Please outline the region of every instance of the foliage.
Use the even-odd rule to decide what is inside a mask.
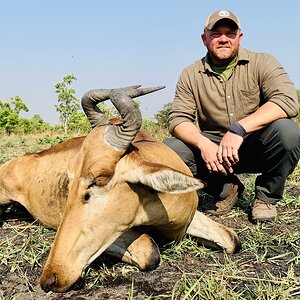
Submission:
[[[19,121],[18,127],[14,130],[15,133],[22,134],[36,133],[50,131],[51,129],[51,125],[43,121],[43,120],[40,115],[36,114],[30,119],[25,118],[21,118]]]
[[[155,115],[155,119],[156,119],[160,127],[163,128],[167,129],[168,127],[168,116],[170,111],[172,107],[172,102],[165,104],[161,110]]]
[[[156,123],[155,121],[150,119],[144,118],[143,121],[142,125],[142,129],[146,130],[147,132],[153,136],[159,137],[160,140],[162,140],[168,137],[170,137],[170,135],[167,129],[167,128],[164,127],[159,125],[157,121]]]
[[[21,110],[28,112],[28,108],[27,107],[19,96],[9,98],[11,99],[11,103],[7,102],[0,101],[0,128],[4,130],[6,134],[11,134],[14,129],[18,126],[20,119],[19,114]]]
[[[120,116],[118,112],[114,107],[110,107],[103,102],[101,102],[97,105],[101,112],[105,115],[107,119],[114,118],[120,118]]]
[[[84,112],[80,111],[73,111],[71,115],[70,114],[69,125],[69,130],[74,133],[86,134],[91,130],[91,126]]]
[[[54,137],[52,137],[48,135],[45,136],[41,138],[37,139],[37,144],[40,145],[48,145],[53,146],[62,142],[66,140],[66,136],[62,137],[58,136]]]
[[[59,114],[59,118],[64,130],[64,132],[66,135],[69,127],[69,123],[72,113],[78,111],[79,107],[79,99],[75,96],[75,92],[76,93],[74,89],[69,87],[72,83],[73,81],[77,79],[73,74],[68,74],[63,77],[63,81],[55,84],[55,93],[57,94],[58,98],[58,105],[55,105],[56,109]]]
[[[172,102],[164,105],[162,109],[154,116],[154,120],[145,118],[143,119],[142,128],[147,131],[151,135],[159,137],[160,141],[171,136],[170,135],[168,129],[168,116],[171,109]]]
[[[13,133],[18,134],[25,134],[32,133],[45,132],[51,130],[51,125],[43,121],[42,117],[38,114],[34,115],[31,119],[24,118],[20,118],[19,114],[22,111],[28,112],[29,110],[25,103],[23,101],[21,97],[17,96],[9,98],[11,103],[7,102],[0,101],[0,130],[9,135]]]
[[[69,87],[76,78],[73,74],[68,74],[63,77],[63,81],[56,83],[55,87],[55,91],[58,96],[58,105],[55,105],[56,109],[59,114],[59,118],[65,134],[69,131],[79,133],[87,133],[92,129],[84,113],[81,109],[79,103],[79,99],[75,96],[76,92],[74,89]],[[108,119],[114,117],[118,117],[118,113],[116,109],[109,107],[102,102],[97,105],[98,107]]]

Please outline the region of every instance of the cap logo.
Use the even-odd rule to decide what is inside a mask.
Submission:
[[[221,17],[227,17],[231,14],[226,10],[222,10],[218,12],[218,15]]]

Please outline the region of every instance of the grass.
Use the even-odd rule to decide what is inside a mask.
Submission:
[[[66,139],[68,137],[54,135],[48,134],[50,135],[29,135],[25,137],[11,134],[11,136],[4,136],[0,138],[0,162],[4,162],[18,156],[20,156],[26,153],[34,153],[48,148]]]
[[[235,209],[225,216],[221,216],[215,219],[235,229],[241,238],[242,242],[242,248],[237,254],[229,255],[225,253],[213,251],[200,246],[190,237],[186,237],[178,243],[171,243],[161,247],[161,263],[158,269],[148,273],[140,272],[137,268],[121,263],[112,263],[108,257],[101,257],[88,267],[85,273],[85,288],[80,290],[80,295],[96,295],[100,290],[108,293],[119,289],[125,299],[131,300],[138,299],[216,299],[221,300],[236,299],[283,300],[300,298],[300,198],[294,190],[299,188],[300,176],[300,165],[288,179],[285,197],[278,205],[280,213],[275,222],[253,224],[249,222],[246,213],[254,199],[253,192],[255,175],[243,177],[243,182],[246,188],[244,195]],[[51,299],[51,293],[45,298],[39,298],[36,293],[39,275],[54,238],[54,231],[44,228],[34,221],[20,219],[17,212],[10,214],[17,217],[4,222],[0,230],[0,300],[27,299]],[[28,152],[33,152],[47,148],[62,140],[58,136],[21,138],[14,136],[0,139],[0,161],[5,161]],[[17,278],[22,282],[24,292],[13,289]],[[78,292],[74,291],[71,295],[67,293],[66,298],[62,295],[54,299],[71,299]],[[89,299],[102,299],[95,296]]]
[[[37,267],[42,267],[41,260],[44,254],[50,250],[51,242],[53,235],[48,233],[52,232],[34,222],[29,224],[5,224],[2,228],[2,233],[6,238],[1,239],[0,246],[1,251],[0,264],[8,267],[11,273],[18,272],[22,273],[22,265],[24,264],[29,265],[31,270]],[[9,234],[5,234],[5,231],[9,231]]]

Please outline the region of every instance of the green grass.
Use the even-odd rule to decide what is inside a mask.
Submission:
[[[51,242],[53,235],[49,230],[39,225],[35,222],[23,225],[21,224],[17,225],[6,223],[2,228],[2,233],[6,237],[1,239],[0,244],[1,253],[0,264],[8,267],[10,272],[12,273],[16,272],[20,274],[22,273],[22,265],[24,264],[29,265],[31,270],[37,267],[42,267],[41,260],[44,254],[50,250]],[[6,235],[4,231],[9,231],[10,233]]]

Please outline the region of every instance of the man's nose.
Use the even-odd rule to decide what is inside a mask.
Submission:
[[[222,34],[219,38],[219,42],[228,42],[229,40],[229,39],[226,34]]]

